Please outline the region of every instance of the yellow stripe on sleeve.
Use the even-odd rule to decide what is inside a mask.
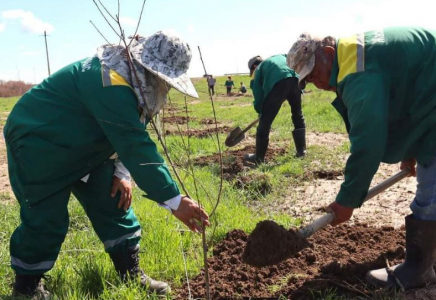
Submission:
[[[364,46],[363,35],[355,35],[348,38],[341,38],[337,49],[338,53],[338,58],[339,72],[337,80],[338,84],[348,75],[354,73],[364,71]]]

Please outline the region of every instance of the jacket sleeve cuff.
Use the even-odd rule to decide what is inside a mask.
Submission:
[[[341,205],[346,207],[353,208],[359,208],[363,203],[363,199],[358,199],[360,198],[356,197],[354,193],[350,193],[346,190],[342,188],[341,188],[336,198],[336,202]]]
[[[148,198],[158,203],[163,203],[168,200],[176,197],[181,194],[180,193],[179,189],[176,183],[176,182],[173,181],[172,183],[168,185],[161,189],[153,191],[149,191],[146,196]]]

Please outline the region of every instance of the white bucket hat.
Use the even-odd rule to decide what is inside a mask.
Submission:
[[[198,98],[197,92],[191,81],[187,75],[187,71],[192,57],[192,53],[189,45],[178,37],[162,31],[160,31],[146,38],[141,38],[130,49],[133,59],[149,71],[166,81],[170,85],[182,93],[192,97]]]

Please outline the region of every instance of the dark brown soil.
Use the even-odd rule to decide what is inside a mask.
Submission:
[[[253,231],[249,236],[247,242],[243,255],[243,260],[244,262],[257,267],[262,267],[279,263],[293,255],[308,245],[307,241],[294,229],[287,230],[283,227],[272,221],[267,220],[258,223]]]
[[[215,122],[215,120],[213,119],[206,118],[201,120],[200,119],[199,123],[205,125],[217,124],[221,123],[219,122]]]
[[[216,131],[217,131],[215,127],[213,127],[203,130],[196,130],[192,129],[188,131],[179,131],[181,132],[174,130],[166,130],[165,134],[168,135],[183,135],[191,137],[205,138],[208,137],[215,136]],[[227,133],[230,129],[229,127],[225,126],[223,127],[218,127],[218,133]]]
[[[245,169],[253,168],[255,165],[244,160],[244,155],[250,153],[255,153],[255,145],[251,145],[239,150],[226,151],[222,153],[223,167],[223,175],[226,180],[230,180],[234,179],[236,175]],[[204,166],[214,164],[219,164],[220,160],[218,153],[210,156],[196,158],[194,162],[197,165]],[[272,148],[270,147],[267,152],[265,158],[266,163],[271,160],[275,157],[286,153],[286,149],[280,148]]]
[[[330,170],[317,170],[315,171],[307,172],[302,176],[306,179],[317,179],[336,180],[342,180],[344,175],[342,171]]]
[[[194,118],[183,116],[169,116],[171,117],[166,117],[162,118],[162,120],[164,123],[177,124],[185,124],[189,121],[193,121],[194,119]]]
[[[259,268],[248,265],[243,262],[244,251],[249,238],[242,230],[235,230],[228,233],[225,239],[214,247],[213,256],[208,260],[209,268],[211,299],[245,299],[262,298],[277,299],[281,295],[288,299],[323,299],[322,294],[329,290],[335,289],[338,296],[345,296],[349,299],[355,297],[362,299],[372,299],[379,291],[367,286],[364,279],[366,273],[372,269],[386,267],[386,258],[392,266],[404,259],[404,242],[405,236],[404,229],[395,230],[391,227],[373,228],[363,224],[355,225],[342,225],[335,227],[328,227],[316,233],[308,239],[308,245],[293,256],[276,265]],[[205,288],[203,272],[190,280],[190,291],[194,299],[205,298]],[[188,299],[188,288],[186,284],[174,292],[178,299]],[[265,230],[264,237],[276,245],[275,239],[283,239],[283,234],[273,234],[269,236]],[[268,224],[268,222],[262,222],[261,228]],[[277,247],[278,252],[283,250]],[[282,233],[287,230],[282,229]]]

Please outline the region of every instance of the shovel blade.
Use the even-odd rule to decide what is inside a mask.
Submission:
[[[236,145],[245,138],[245,135],[240,128],[241,127],[237,127],[231,131],[228,135],[225,141],[225,145],[229,147],[235,146]]]

